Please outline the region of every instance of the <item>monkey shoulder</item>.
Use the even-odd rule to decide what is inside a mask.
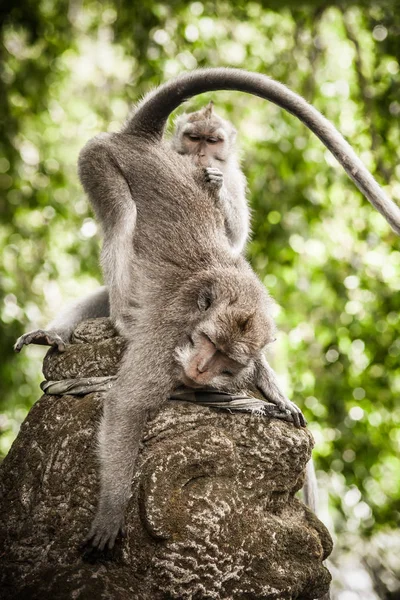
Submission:
[[[108,156],[111,143],[111,134],[105,133],[100,133],[87,142],[79,153],[78,162],[78,168],[81,174],[86,170],[86,167],[90,167],[100,159],[98,158]]]

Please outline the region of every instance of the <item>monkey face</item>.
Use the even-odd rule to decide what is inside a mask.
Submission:
[[[255,286],[255,278],[252,273],[248,278],[242,273],[236,280],[236,274],[231,271],[225,274],[220,273],[219,279],[207,281],[203,278],[201,287],[196,291],[197,313],[198,317],[186,331],[184,341],[175,349],[175,358],[179,368],[179,376],[183,384],[193,387],[210,386],[232,390],[232,385],[242,385],[252,373],[254,359],[258,357],[260,350],[275,338],[275,325],[270,314],[270,302],[265,290],[261,284]]]
[[[221,118],[213,112],[211,103],[199,111],[180,117],[177,122],[176,133],[174,137],[173,144],[174,148],[181,154],[192,156],[194,161],[197,166],[205,167],[214,166],[221,162],[226,161],[232,151],[236,135],[236,131],[230,123]]]
[[[226,160],[227,154],[227,144],[223,130],[210,128],[204,129],[204,127],[191,127],[184,131],[182,142],[183,153],[189,155],[193,156],[194,163],[198,166],[203,167],[211,166],[218,162]]]
[[[198,328],[188,339],[187,343],[176,352],[176,357],[182,368],[181,377],[182,383],[191,387],[196,387],[213,386],[223,390],[225,385],[230,384],[232,379],[243,375],[242,371],[249,371],[249,365],[244,365],[228,356],[219,350],[211,339]]]

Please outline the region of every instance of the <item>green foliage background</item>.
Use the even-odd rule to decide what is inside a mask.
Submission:
[[[118,129],[133,102],[152,87],[184,70],[202,66],[234,66],[267,73],[303,95],[336,124],[395,202],[400,200],[399,176],[400,6],[398,2],[366,3],[293,2],[280,9],[277,2],[158,2],[40,0],[19,2],[1,12],[0,253],[1,386],[0,449],[5,455],[29,407],[38,397],[43,349],[33,346],[17,357],[11,348],[20,333],[43,324],[66,302],[97,286],[101,278],[98,263],[99,241],[93,217],[77,179],[76,162],[80,147],[97,132]],[[272,353],[274,365],[288,394],[304,409],[317,443],[316,454],[322,482],[330,492],[330,518],[337,529],[369,534],[383,527],[395,527],[399,519],[400,495],[399,317],[400,299],[400,243],[383,219],[364,199],[320,142],[297,119],[264,101],[233,92],[212,94],[220,113],[232,120],[237,127],[253,213],[253,238],[247,254],[277,302],[280,333]],[[196,108],[211,97],[207,94],[189,105]]]

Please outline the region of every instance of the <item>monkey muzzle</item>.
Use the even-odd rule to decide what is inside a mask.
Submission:
[[[229,358],[216,348],[212,341],[204,334],[200,334],[193,343],[191,350],[186,357],[182,364],[183,368],[182,382],[186,385],[192,387],[202,387],[207,385],[211,385],[213,380],[227,370],[227,362],[229,362]]]
[[[205,168],[210,166],[210,158],[206,151],[199,151],[194,157],[194,164],[197,166]]]

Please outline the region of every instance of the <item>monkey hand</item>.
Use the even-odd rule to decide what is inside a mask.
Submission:
[[[280,412],[281,416],[275,415],[278,418],[292,422],[298,428],[307,426],[307,422],[301,411],[297,406],[297,405],[284,396],[281,392],[271,394],[271,390],[260,387],[261,390],[266,399],[276,405],[277,408]]]
[[[65,344],[61,337],[56,333],[39,329],[25,334],[18,338],[14,346],[14,352],[20,352],[24,345],[36,344],[40,345],[44,345],[56,347],[59,352],[64,352],[65,348]]]
[[[290,422],[294,424],[298,428],[307,426],[307,421],[299,408],[293,402],[287,399],[281,404],[281,403],[274,405],[268,404],[269,409],[264,412],[276,418]]]
[[[93,550],[103,551],[105,549],[111,550],[119,533],[122,537],[126,537],[124,511],[107,510],[107,508],[99,506],[100,507],[92,523],[89,533],[84,540],[82,547],[92,547]]]
[[[217,168],[208,167],[204,169],[205,180],[207,184],[211,186],[218,191],[222,188],[223,184],[223,173]]]
[[[280,419],[291,423],[295,423],[295,419],[292,413],[287,409],[279,407],[275,404],[269,403],[271,402],[266,402],[262,409],[262,414],[268,417]]]

